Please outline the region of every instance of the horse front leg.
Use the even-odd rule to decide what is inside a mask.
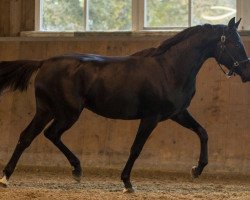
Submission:
[[[208,163],[208,155],[207,146],[208,136],[206,131],[191,115],[187,110],[184,110],[183,112],[171,118],[171,119],[184,127],[185,127],[195,132],[198,136],[200,140],[200,155],[198,165],[193,167],[191,171],[191,174],[193,178],[197,178],[202,172],[204,168]]]
[[[130,176],[134,163],[139,156],[140,153],[149,136],[153,130],[156,126],[158,122],[157,117],[151,117],[153,118],[143,119],[141,120],[137,134],[135,139],[131,148],[130,154],[127,162],[125,166],[121,175],[121,178],[124,183],[125,188],[123,192],[125,193],[129,193],[134,192],[132,185],[130,181]]]

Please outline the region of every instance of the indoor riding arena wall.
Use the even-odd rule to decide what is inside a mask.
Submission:
[[[214,59],[209,59],[203,66],[197,77],[197,91],[189,108],[192,114],[208,132],[209,138],[209,163],[204,172],[226,172],[250,174],[250,83],[242,83],[238,76],[227,79],[216,63]],[[34,29],[34,20],[26,20],[34,17],[34,14],[26,15],[19,12],[21,22],[17,24],[11,23],[11,17],[4,19],[5,10],[0,6],[2,10],[0,22],[0,60],[33,59],[45,59],[49,57],[70,52],[76,52],[109,55],[127,55],[146,48],[158,45],[172,34],[166,33],[147,34],[119,33],[108,33],[76,34],[72,35],[62,34],[57,37],[39,36],[30,36],[27,32],[20,35],[20,31],[29,31]],[[62,139],[65,143],[80,159],[83,167],[117,168],[122,169],[128,157],[130,149],[140,121],[129,121],[106,119],[84,109],[82,115],[73,127],[64,134]],[[171,171],[189,171],[192,166],[197,163],[200,149],[199,139],[193,132],[182,127],[171,121],[166,121],[160,123],[151,135],[135,165],[136,169],[151,169]],[[5,165],[10,157],[18,140],[21,131],[28,125],[34,114],[35,106],[33,78],[27,91],[23,93],[5,91],[0,97],[0,165]],[[40,134],[22,156],[19,165],[45,166],[54,166],[69,167],[68,162],[64,156],[53,144]],[[249,57],[250,54],[250,40],[248,36],[242,36]],[[24,4],[14,5],[17,10],[20,6],[27,9]],[[27,4],[33,8],[31,4]]]

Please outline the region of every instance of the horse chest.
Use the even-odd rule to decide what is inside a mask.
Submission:
[[[171,95],[171,100],[169,100],[173,103],[174,107],[174,111],[173,114],[176,114],[187,108],[190,104],[193,97],[195,93],[195,89],[194,87],[192,88],[188,89],[190,90],[186,90],[179,92],[181,91],[176,92],[172,97]]]

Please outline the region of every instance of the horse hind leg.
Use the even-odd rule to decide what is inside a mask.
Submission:
[[[15,169],[17,163],[22,154],[26,148],[28,148],[37,135],[44,129],[46,125],[51,119],[51,117],[49,113],[38,109],[34,117],[30,123],[20,135],[20,137],[13,153],[8,163],[4,169],[3,172],[3,176],[0,180],[0,186],[6,187],[8,185],[8,181]]]
[[[73,177],[76,181],[80,182],[82,174],[82,170],[81,165],[79,160],[64,144],[61,140],[61,135],[73,125],[77,120],[79,116],[79,114],[75,114],[62,118],[62,114],[60,117],[61,118],[55,118],[51,125],[47,128],[44,132],[45,137],[49,139],[66,157],[70,163],[73,168],[72,173]]]

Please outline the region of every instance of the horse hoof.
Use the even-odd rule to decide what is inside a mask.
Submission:
[[[82,171],[78,171],[74,170],[72,171],[72,175],[75,181],[76,180],[78,182],[82,181],[81,180],[82,175]]]
[[[74,180],[78,182],[81,182],[81,177],[77,176],[73,176]]]
[[[8,181],[5,175],[0,179],[0,187],[2,187],[6,188],[8,185]]]
[[[123,193],[134,193],[135,192],[133,188],[132,187],[130,188],[125,188],[123,189]]]
[[[191,170],[191,174],[192,178],[198,178],[199,176],[199,174],[197,172],[197,166],[193,166]]]

